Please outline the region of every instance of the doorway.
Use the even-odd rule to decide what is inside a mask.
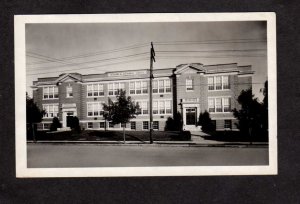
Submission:
[[[196,112],[196,108],[186,108],[186,125],[196,125],[197,117],[196,119],[197,115]]]

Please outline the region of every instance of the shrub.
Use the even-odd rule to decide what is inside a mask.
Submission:
[[[210,114],[206,111],[202,113],[200,113],[199,118],[198,125],[202,126],[201,128],[203,132],[210,132],[215,131],[215,126],[212,122],[211,117],[210,119]]]
[[[181,114],[178,112],[177,112],[174,117],[174,119],[170,117],[169,116],[166,122],[165,129],[167,131],[180,131],[182,130],[182,126],[183,126]]]
[[[50,127],[50,131],[57,131],[57,128],[61,128],[62,126],[62,125],[57,117],[54,117],[52,121],[52,123]]]
[[[70,122],[70,128],[76,132],[80,133],[81,131],[81,127],[80,126],[78,116],[77,118],[76,116],[72,118]]]

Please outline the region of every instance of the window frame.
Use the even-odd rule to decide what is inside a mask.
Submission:
[[[44,118],[51,118],[58,117],[59,113],[59,104],[42,104],[42,107],[44,111],[45,109],[46,113],[43,117]],[[51,112],[50,110],[50,105],[52,108]],[[54,114],[51,116],[49,116],[49,114]],[[49,108],[44,108],[47,107]],[[58,108],[55,108],[56,107]]]
[[[99,101],[95,102],[89,102],[85,103],[87,104],[86,108],[87,106],[87,117],[103,117],[103,107],[102,103],[103,103],[102,101]],[[92,108],[92,111],[90,111],[89,106],[90,104]],[[95,106],[97,107],[95,111]],[[90,116],[89,113],[92,113]],[[96,113],[98,114],[95,114]]]
[[[186,78],[186,92],[193,92],[194,90],[194,79],[190,78]]]
[[[42,88],[43,91],[42,96],[43,100],[52,100],[59,99],[59,93],[58,86],[45,86],[43,87]],[[45,90],[47,90],[47,95],[46,95],[45,94]],[[47,98],[45,97],[46,96],[47,96]],[[51,96],[53,97],[50,97]]]
[[[142,126],[143,130],[149,130],[149,121],[143,121],[143,122]],[[147,128],[143,128],[146,127],[147,126]],[[146,124],[148,125],[145,125]]]
[[[90,83],[92,84],[87,84],[87,96],[88,98],[103,97],[105,96],[104,88],[104,84],[102,83]]]

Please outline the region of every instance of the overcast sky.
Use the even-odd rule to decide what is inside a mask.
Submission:
[[[150,42],[154,41],[154,48],[156,52],[156,61],[154,64],[154,69],[165,68],[174,68],[178,65],[184,63],[202,63],[206,65],[214,64],[233,63],[238,63],[238,65],[251,65],[255,73],[253,77],[253,93],[262,100],[262,95],[259,91],[267,78],[267,57],[266,24],[263,22],[181,22],[177,23],[124,23],[64,24],[26,24],[26,59],[27,91],[31,94],[32,90],[30,88],[33,81],[40,77],[57,76],[62,73],[73,72],[84,74],[133,69],[149,69],[149,56]]]

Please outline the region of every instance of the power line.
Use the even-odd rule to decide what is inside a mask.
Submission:
[[[121,48],[104,51],[101,51],[89,53],[78,55],[71,56],[58,59],[57,60],[63,61],[67,61],[80,58],[90,57],[104,54],[108,54],[111,53],[124,51],[137,48],[145,47],[149,44],[144,43],[142,44],[138,44]],[[38,62],[34,63],[31,63],[31,65],[38,64],[42,64],[45,62]],[[30,53],[29,51],[28,53]],[[47,63],[46,61],[45,63]]]
[[[221,58],[236,57],[266,57],[266,55],[228,55],[212,56],[187,56],[189,55],[185,56],[180,55],[178,56],[158,56],[157,58],[163,59],[164,57],[165,59],[172,58]]]
[[[157,45],[176,45],[193,44],[222,44],[245,43],[251,43],[266,42],[266,39],[243,39],[238,40],[239,39],[235,40],[215,40],[197,41],[166,41],[154,42],[156,46]]]
[[[156,53],[181,53],[198,52],[205,52],[203,53],[210,52],[251,52],[262,51],[266,51],[266,49],[234,49],[230,50],[175,50],[177,51],[169,50],[171,51],[166,50],[160,51],[156,51]]]
[[[87,69],[102,67],[107,66],[118,64],[125,63],[127,63],[139,61],[143,61],[149,58],[145,58],[144,56],[144,58],[132,60],[126,61],[115,63],[106,64],[102,65],[93,66],[81,68],[70,69],[68,70],[63,70],[63,72],[70,71],[78,70]],[[43,72],[39,73],[27,74],[28,75],[36,75],[47,74],[56,73],[59,71],[51,71],[49,72]],[[112,71],[110,70],[105,70],[108,71]]]
[[[105,61],[109,61],[118,59],[122,59],[124,58],[137,56],[142,55],[148,54],[148,52],[143,52],[145,53],[140,53],[129,55],[118,57],[102,59],[98,60],[94,60],[85,62],[73,63],[67,64],[60,66],[56,66],[40,67],[33,68],[35,69],[30,71],[33,71],[43,69],[54,68],[58,68],[72,66],[76,66],[89,63],[101,62]]]

